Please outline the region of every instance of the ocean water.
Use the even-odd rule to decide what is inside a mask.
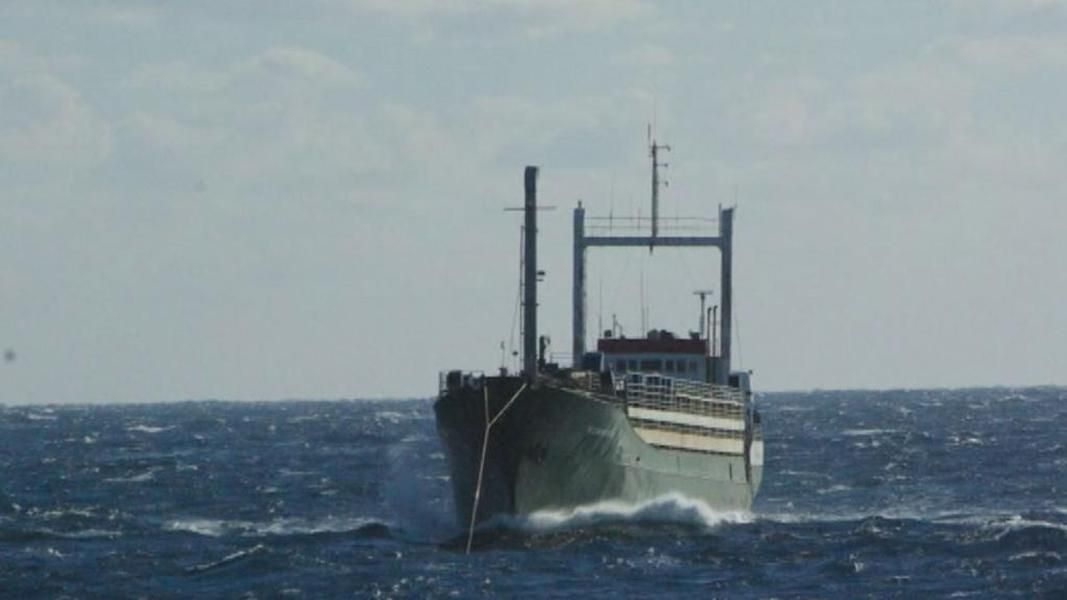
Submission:
[[[628,597],[821,598],[964,597],[1067,598],[1067,390],[1052,388],[915,391],[780,393],[759,397],[765,425],[767,462],[764,486],[751,513],[718,513],[682,498],[666,497],[644,506],[592,505],[576,512],[496,520],[476,533],[472,555],[464,555],[465,529],[454,517],[445,459],[437,440],[430,400],[256,403],[196,402],[159,405],[0,408],[0,597],[534,597]]]

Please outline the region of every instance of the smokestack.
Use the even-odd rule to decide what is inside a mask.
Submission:
[[[537,257],[537,226],[536,222],[537,206],[537,180],[539,169],[535,166],[526,166],[525,171],[525,198],[524,211],[525,215],[524,236],[524,265],[523,286],[524,290],[523,307],[523,372],[528,381],[533,381],[537,374]]]

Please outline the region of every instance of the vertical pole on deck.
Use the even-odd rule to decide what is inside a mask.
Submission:
[[[732,243],[733,215],[734,207],[724,209],[720,209],[721,267],[721,291],[722,297],[721,304],[722,316],[720,324],[721,336],[721,357],[718,363],[720,370],[717,383],[724,385],[728,384],[731,367],[732,291]]]
[[[584,209],[580,201],[574,211],[573,223],[574,233],[573,280],[573,300],[572,343],[573,367],[578,368],[585,352],[586,333],[585,328],[585,258],[584,225]]]
[[[525,215],[524,236],[524,275],[523,322],[524,326],[523,353],[523,372],[528,381],[535,380],[537,372],[537,282],[538,278],[537,261],[537,225],[536,221],[537,205],[537,187],[538,167],[528,165],[525,169],[525,196],[524,211]]]

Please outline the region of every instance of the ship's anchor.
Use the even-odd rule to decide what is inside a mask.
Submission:
[[[511,406],[528,385],[524,382],[502,409],[491,419],[489,418],[488,385],[483,383],[483,395],[486,425],[483,437],[483,442],[479,467],[477,482],[474,494],[473,504],[469,527],[466,554],[470,555],[476,516],[479,502],[489,436],[491,428]]]

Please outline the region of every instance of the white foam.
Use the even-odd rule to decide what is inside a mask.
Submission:
[[[43,420],[55,420],[58,418],[53,415],[39,414],[30,412],[25,415],[30,420],[34,421]]]
[[[341,533],[355,531],[367,525],[373,524],[379,521],[360,517],[351,518],[328,517],[322,520],[314,521],[297,518],[280,519],[269,523],[261,524],[253,524],[251,528],[252,532],[259,535],[291,535],[329,533]]]
[[[57,532],[44,530],[59,537],[71,539],[80,539],[107,538],[114,539],[123,535],[121,531],[114,530],[92,529],[93,528],[71,532]]]
[[[311,520],[300,518],[282,518],[267,522],[258,522],[238,520],[229,521],[194,517],[170,521],[164,525],[164,530],[169,531],[187,532],[209,537],[219,537],[225,535],[234,534],[246,537],[256,537],[350,532],[381,521],[363,517],[336,517],[331,516],[318,520]]]
[[[126,430],[132,432],[139,432],[153,434],[173,429],[173,426],[161,427],[144,425],[138,424],[138,425],[127,427]]]
[[[103,481],[115,483],[137,483],[149,481],[155,478],[155,474],[161,467],[153,467],[145,472],[127,477],[108,478]]]
[[[93,513],[91,509],[67,508],[68,509],[49,510],[40,512],[35,509],[30,509],[29,514],[34,515],[38,515],[46,519],[57,519],[66,516],[92,517]]]
[[[209,570],[224,565],[242,558],[248,556],[254,555],[266,550],[265,546],[260,543],[255,546],[234,552],[217,561],[212,562],[195,566],[188,570],[195,572]]]
[[[1009,561],[1015,561],[1033,559],[1049,559],[1056,562],[1060,562],[1062,560],[1062,556],[1058,553],[1053,551],[1028,551],[1010,556]]]
[[[868,436],[879,435],[898,432],[900,430],[894,429],[881,429],[874,428],[870,429],[848,429],[841,431],[842,435],[851,437],[862,436]]]
[[[990,528],[996,530],[995,539],[999,540],[1007,534],[1013,531],[1027,528],[1036,527],[1054,529],[1067,532],[1067,524],[1047,521],[1029,519],[1025,518],[1020,515],[1013,515],[1006,519],[999,519],[991,521],[987,521],[985,525]]]
[[[820,489],[816,492],[821,495],[838,493],[848,491],[852,489],[851,487],[846,485],[840,484],[835,484],[827,488]]]
[[[587,505],[564,511],[538,511],[523,517],[501,517],[522,529],[550,530],[593,525],[604,522],[630,521],[641,522],[663,522],[695,524],[710,528],[726,523],[748,523],[754,519],[749,511],[718,511],[699,501],[676,494],[668,494],[643,503],[631,504],[618,501],[608,501]]]
[[[219,537],[231,526],[238,522],[229,522],[221,520],[194,518],[170,521],[164,525],[164,529],[168,531],[183,531],[211,537]]]

